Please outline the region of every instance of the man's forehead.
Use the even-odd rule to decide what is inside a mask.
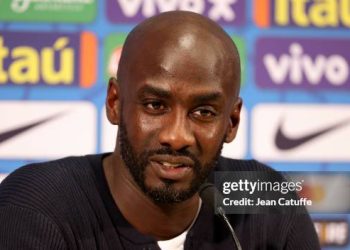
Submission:
[[[166,84],[163,82],[149,82],[142,84],[137,88],[135,92],[140,99],[149,97],[149,96],[167,99],[185,99],[189,101],[201,103],[208,102],[221,101],[225,99],[225,91],[216,84],[201,85],[197,85],[189,83],[177,84],[176,83],[170,84]],[[187,86],[186,88],[183,86]]]
[[[198,63],[190,60],[187,64],[182,60],[172,60],[166,67],[162,64],[158,62],[153,62],[152,58],[143,64],[134,65],[131,70],[126,85],[128,91],[141,93],[156,94],[163,97],[173,97],[175,93],[190,99],[214,100],[227,95],[227,97],[234,92],[228,88],[234,89],[234,84],[230,83],[228,84],[229,79],[225,78],[222,73],[217,72],[215,65],[212,65],[212,61],[208,62],[202,62],[199,58]]]
[[[201,38],[188,36],[180,37],[182,36],[163,42],[156,42],[152,44],[146,44],[140,43],[139,52],[134,54],[132,58],[129,58],[130,62],[130,66],[127,72],[131,77],[132,79],[139,78],[149,79],[149,77],[156,78],[171,78],[175,77],[190,81],[209,81],[217,83],[225,80],[224,78],[227,72],[232,70],[227,62],[227,58],[224,50],[218,48],[214,43],[209,40],[204,40]]]
[[[205,18],[193,13],[181,13],[174,13],[164,14],[147,21],[136,28],[126,42],[121,59],[118,72],[118,78],[127,85],[146,80],[152,77],[176,78],[185,82],[204,83],[210,82],[216,84],[221,84],[232,85],[228,88],[236,88],[239,83],[239,58],[236,54],[232,41],[222,29]],[[184,20],[178,18],[184,16]]]

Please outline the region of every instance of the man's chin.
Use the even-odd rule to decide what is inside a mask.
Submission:
[[[193,187],[191,188],[183,188],[179,187],[178,188],[176,184],[170,184],[170,185],[166,183],[160,187],[146,187],[144,191],[145,191],[146,195],[152,199],[155,203],[160,204],[166,204],[179,203],[191,198],[198,190],[198,189]]]

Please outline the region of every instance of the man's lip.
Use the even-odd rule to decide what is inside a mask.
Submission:
[[[158,161],[154,161],[152,160],[151,159],[150,164],[152,170],[158,178],[176,181],[180,181],[185,179],[193,173],[193,168],[188,165],[176,165],[170,166],[172,165],[162,163]]]
[[[162,164],[168,164],[176,166],[176,165],[180,166],[193,167],[194,163],[194,161],[190,158],[185,156],[181,156],[163,155],[154,155],[150,157],[149,160],[152,161]]]

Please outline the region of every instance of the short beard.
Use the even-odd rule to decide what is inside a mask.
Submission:
[[[186,200],[192,197],[198,191],[200,186],[205,182],[209,174],[216,164],[221,152],[224,140],[222,140],[220,146],[212,160],[208,164],[202,165],[196,157],[186,150],[175,151],[168,147],[159,148],[161,149],[144,151],[139,155],[136,154],[128,137],[126,127],[122,119],[121,119],[118,131],[118,140],[120,147],[121,156],[136,183],[146,195],[152,199],[156,204],[165,204],[178,203]],[[194,163],[193,169],[194,173],[194,177],[189,186],[189,188],[182,190],[176,190],[173,186],[174,181],[170,180],[163,180],[163,186],[155,188],[147,187],[145,183],[145,171],[150,162],[149,159],[152,155],[160,155],[163,154],[177,156],[185,156],[191,158]]]

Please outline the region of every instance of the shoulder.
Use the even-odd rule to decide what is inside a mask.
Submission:
[[[212,183],[214,182],[214,179],[215,173],[219,173],[224,171],[233,172],[242,172],[243,175],[245,171],[246,172],[256,172],[258,175],[258,172],[265,172],[269,174],[271,174],[276,177],[280,180],[283,179],[281,175],[276,171],[272,168],[266,165],[255,160],[244,160],[232,159],[220,156],[215,167],[208,177],[208,181]]]
[[[78,170],[82,167],[86,168],[87,164],[87,160],[84,156],[82,157],[69,157],[47,162],[37,163],[30,164],[19,168],[10,174],[1,184],[1,192],[5,189],[10,186],[17,187],[30,187],[34,185],[40,185],[38,186],[47,185],[54,185],[59,183],[62,177],[70,176],[73,171]]]
[[[0,185],[0,206],[14,205],[29,208],[51,206],[55,203],[59,204],[59,200],[76,192],[82,184],[78,182],[82,179],[92,175],[93,171],[86,156],[81,157],[69,157],[53,161],[27,165],[18,169],[9,175]]]
[[[215,171],[271,171],[275,171],[275,170],[268,166],[262,163],[255,160],[243,160],[233,159],[222,157],[220,157],[218,161],[217,168],[216,166]]]

